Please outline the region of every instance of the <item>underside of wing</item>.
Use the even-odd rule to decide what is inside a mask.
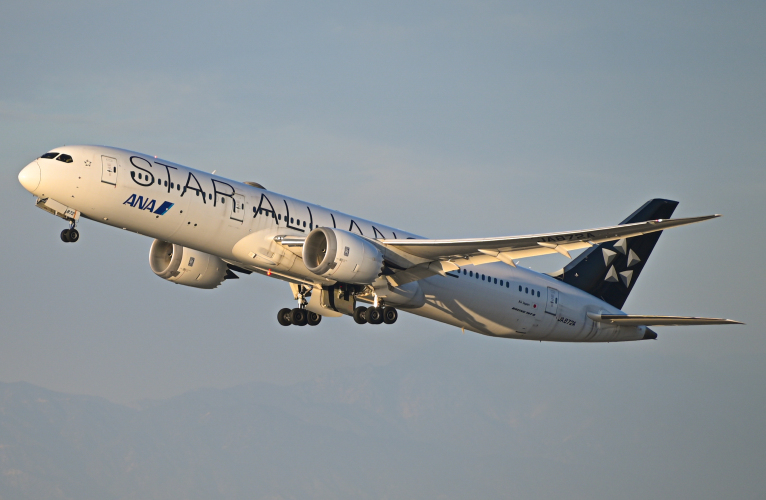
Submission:
[[[592,313],[588,313],[588,317],[594,321],[598,322],[624,326],[672,326],[695,325],[713,325],[736,324],[744,324],[731,319],[713,318],[670,316],[634,315],[605,315]]]

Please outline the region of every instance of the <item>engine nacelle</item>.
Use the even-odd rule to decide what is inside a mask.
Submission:
[[[320,227],[311,231],[304,242],[302,253],[304,263],[308,270],[315,274],[344,283],[361,284],[370,284],[377,279],[381,272],[383,265],[383,255],[373,244],[363,237],[346,231],[324,227]]]
[[[220,285],[224,280],[228,271],[228,266],[219,258],[212,255],[171,243],[159,240],[155,240],[152,244],[149,257],[151,269],[157,276],[177,284],[206,289],[213,289]]]

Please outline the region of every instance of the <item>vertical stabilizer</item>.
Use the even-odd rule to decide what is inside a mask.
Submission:
[[[644,235],[601,244],[587,250],[576,258],[554,277],[587,292],[616,307],[621,309],[638,278],[662,232],[660,231]],[[649,201],[620,223],[625,224],[670,218],[678,204],[675,200],[654,199]]]

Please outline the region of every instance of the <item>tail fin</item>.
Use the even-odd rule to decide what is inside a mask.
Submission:
[[[639,276],[662,232],[660,231],[644,235],[600,244],[585,251],[570,263],[554,277],[597,297],[615,307],[621,309]],[[679,202],[662,199],[652,199],[619,224],[623,224],[670,218]]]

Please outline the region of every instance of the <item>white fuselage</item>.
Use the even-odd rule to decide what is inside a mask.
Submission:
[[[24,186],[40,199],[52,199],[95,221],[214,255],[238,267],[292,282],[315,287],[331,285],[332,281],[309,272],[301,258],[274,241],[275,236],[305,236],[318,226],[342,229],[374,239],[419,238],[413,234],[249,185],[131,151],[97,146],[67,146],[54,150],[73,157],[71,164],[52,159],[37,159],[24,169],[33,180],[39,167],[39,182],[25,181]],[[486,335],[547,341],[592,342],[637,340],[644,338],[645,327],[618,327],[592,321],[586,313],[621,314],[619,310],[593,296],[546,275],[501,263],[464,266],[457,271],[422,279],[407,286],[408,294],[419,296],[421,300],[391,299],[398,309]]]

